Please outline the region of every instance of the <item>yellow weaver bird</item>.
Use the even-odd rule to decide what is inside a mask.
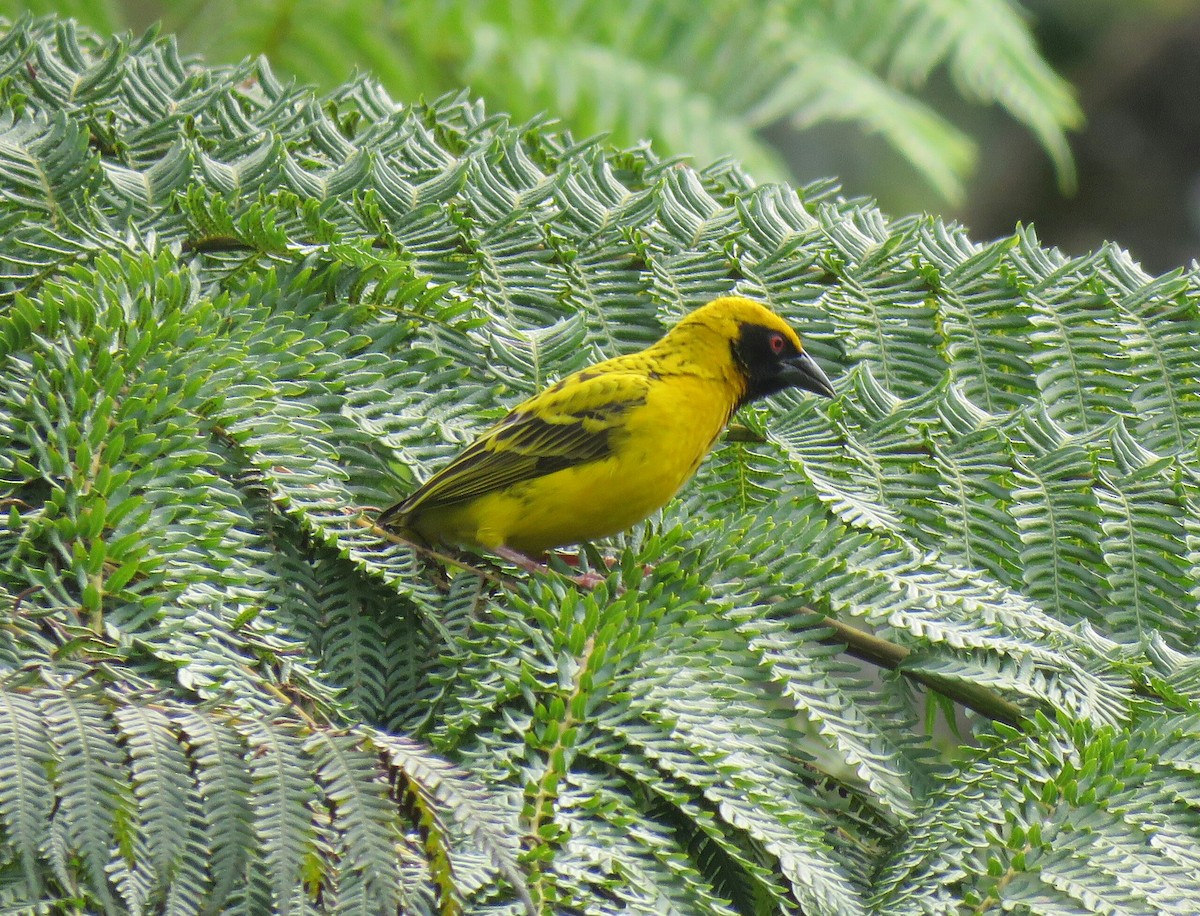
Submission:
[[[609,359],[572,374],[518,405],[404,500],[380,513],[377,523],[428,543],[472,544],[532,569],[531,557],[556,547],[609,536],[634,525],[664,505],[689,480],[738,406],[793,386],[830,397],[836,394],[824,372],[804,350],[798,336],[781,318],[760,304],[740,296],[716,299],[687,315],[659,341],[639,352]]]

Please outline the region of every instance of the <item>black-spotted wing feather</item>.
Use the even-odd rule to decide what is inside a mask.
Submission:
[[[377,521],[386,525],[436,508],[457,504],[573,466],[605,458],[611,454],[621,428],[623,414],[644,402],[650,381],[644,373],[582,371],[524,402],[437,472],[408,498],[383,512]]]

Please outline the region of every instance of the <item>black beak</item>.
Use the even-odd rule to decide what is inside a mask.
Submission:
[[[825,373],[811,356],[804,352],[783,362],[777,379],[787,385],[801,388],[826,397],[835,397],[836,393]]]

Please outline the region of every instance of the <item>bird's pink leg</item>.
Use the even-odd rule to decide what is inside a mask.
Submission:
[[[498,556],[510,562],[531,573],[545,574],[551,572],[547,566],[518,551],[502,545],[490,549]],[[593,572],[586,572],[568,578],[581,588],[592,589],[604,581],[604,577]]]
[[[580,554],[574,553],[565,553],[556,551],[555,555],[568,566],[577,567],[582,564]],[[603,562],[606,568],[610,570],[614,568],[618,562],[618,558],[609,555],[605,555],[600,558]]]

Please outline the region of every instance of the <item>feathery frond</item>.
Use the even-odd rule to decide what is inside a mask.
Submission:
[[[579,139],[545,118],[518,125],[462,92],[405,106],[364,75],[321,97],[276,78],[262,60],[219,69],[181,58],[169,38],[99,38],[64,21],[23,19],[0,37],[0,580],[0,907],[10,911],[535,913],[844,914],[981,911],[1187,913],[1197,895],[1196,749],[1200,683],[1195,634],[1200,575],[1196,268],[1149,278],[1113,247],[1075,259],[1041,247],[1030,230],[984,246],[933,217],[894,220],[830,187],[756,186],[735,161],[696,170],[653,149]],[[583,559],[606,580],[586,594],[556,573],[528,577],[473,554],[448,556],[386,538],[371,519],[523,395],[595,358],[641,348],[692,305],[735,290],[765,300],[798,327],[840,393],[829,403],[787,394],[740,416],[741,427],[662,514]],[[920,79],[934,66],[963,67],[972,43],[953,4],[897,8],[896,32],[851,42],[857,67]],[[777,71],[761,61],[712,73],[713,86],[746,106]],[[983,64],[983,84],[1015,67],[1029,92],[1041,79],[1007,23],[1005,53]],[[704,43],[721,24],[756,35],[760,20],[695,18],[680,40]],[[602,13],[553,4],[551,28],[612,24]],[[648,31],[629,38],[665,55],[675,38],[637,14]],[[905,16],[938,41],[926,49],[897,40]],[[830,21],[868,2],[809,9]]]

